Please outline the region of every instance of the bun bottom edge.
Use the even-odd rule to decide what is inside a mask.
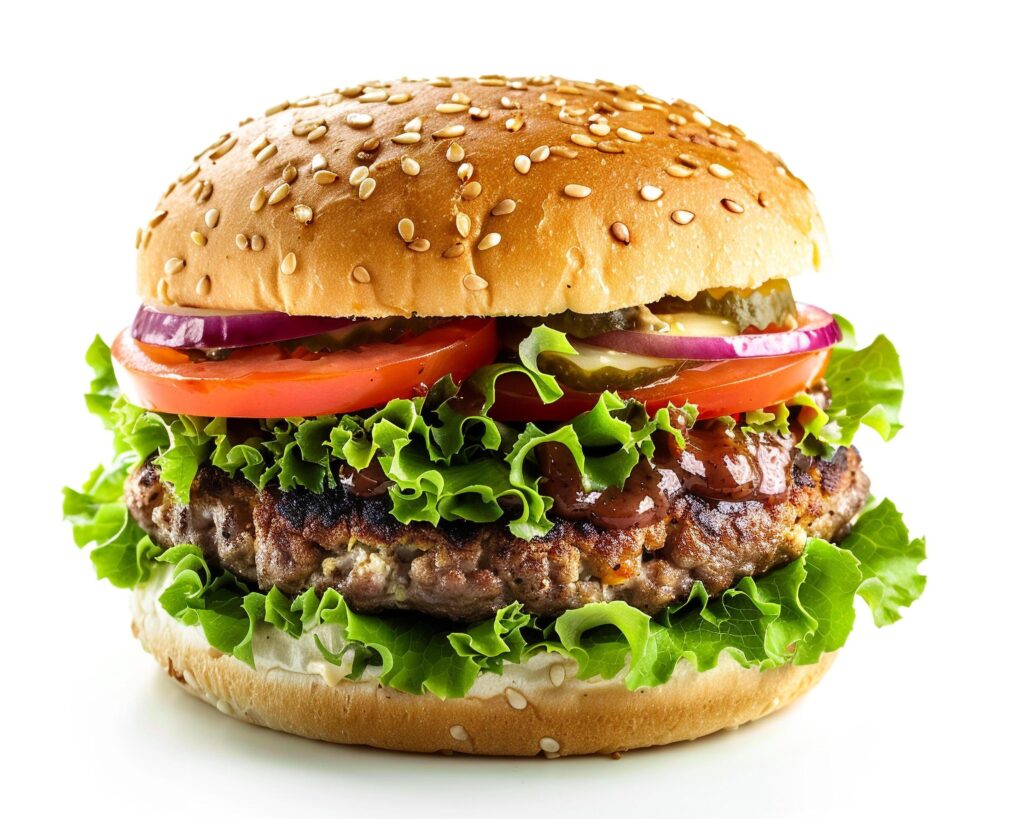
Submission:
[[[671,680],[660,686],[629,691],[620,682],[604,681],[595,684],[568,677],[560,684],[533,684],[481,697],[441,700],[430,694],[414,695],[382,686],[374,679],[327,684],[319,674],[279,670],[259,671],[204,644],[189,632],[192,628],[169,619],[159,621],[135,615],[131,630],[166,672],[186,690],[227,715],[252,724],[316,740],[412,752],[512,756],[605,754],[690,740],[760,719],[788,705],[814,687],[831,665],[836,654],[825,654],[817,664],[802,666],[787,665],[763,671],[743,668],[725,657],[713,670],[698,673],[682,661]]]

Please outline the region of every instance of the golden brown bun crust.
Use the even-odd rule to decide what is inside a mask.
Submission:
[[[284,104],[220,137],[171,185],[138,235],[138,288],[145,301],[223,310],[269,310],[318,315],[544,315],[569,309],[588,314],[654,301],[667,293],[687,298],[708,287],[751,287],[816,267],[825,236],[811,193],[774,155],[684,101],[666,102],[634,88],[542,78],[517,80],[498,78],[398,82],[354,87]],[[360,166],[367,166],[367,181],[350,185],[351,174]],[[491,215],[504,200],[516,203],[512,213]],[[403,239],[398,227],[402,218],[411,221]]]
[[[165,617],[152,618],[135,614],[133,632],[167,672],[193,694],[240,720],[301,736],[338,743],[368,745],[391,750],[525,756],[606,753],[689,740],[755,720],[780,709],[812,688],[830,666],[835,655],[825,655],[817,665],[781,667],[762,672],[725,661],[713,670],[697,674],[682,662],[674,678],[662,686],[630,692],[619,683],[590,684],[568,676],[559,686],[546,682],[516,689],[525,699],[525,707],[515,709],[505,694],[442,701],[431,695],[415,696],[367,682],[342,681],[332,688],[318,675],[278,671],[264,674],[191,638],[187,627]]]

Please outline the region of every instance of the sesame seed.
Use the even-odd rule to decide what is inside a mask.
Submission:
[[[474,172],[474,166],[470,163],[464,162],[457,168],[457,176],[460,181],[465,182],[469,181],[472,177]]]
[[[603,140],[597,143],[597,149],[601,152],[612,154],[619,154],[624,153],[625,149],[622,144],[622,143],[617,140]]]
[[[617,96],[612,99],[612,105],[620,110],[635,113],[643,110],[643,103],[625,99]]]
[[[617,221],[610,226],[611,235],[618,241],[626,245],[630,244],[630,233],[628,228],[624,223]]]
[[[560,749],[560,744],[553,737],[544,737],[539,740],[539,745],[542,751],[546,753],[557,753]]]
[[[459,234],[464,238],[468,237],[471,229],[471,219],[467,213],[460,212],[456,215],[455,220],[456,228]]]
[[[312,208],[304,204],[297,204],[292,209],[292,216],[300,223],[306,225],[310,224],[314,218],[314,214]]]
[[[244,234],[240,233],[235,236],[235,243],[237,247],[241,250],[246,250],[249,244],[248,239]]]
[[[474,273],[470,273],[463,278],[463,284],[466,289],[472,291],[478,291],[486,289],[488,286],[488,282],[478,275]]]
[[[207,245],[207,237],[199,231],[191,231],[190,236],[191,240],[197,245],[201,247]]]
[[[521,108],[520,104],[516,101],[507,96],[503,96],[500,100],[501,106],[506,109],[512,109]]]
[[[666,167],[666,172],[671,176],[678,178],[685,178],[693,175],[694,170],[685,166],[672,164]]]
[[[150,218],[147,225],[152,228],[159,224],[168,215],[168,211],[164,210],[158,210]]]
[[[386,99],[387,104],[392,105],[401,104],[409,101],[412,99],[412,95],[405,92],[392,94]]]
[[[365,92],[357,98],[357,101],[361,103],[369,103],[384,102],[389,98],[389,93],[384,90],[371,90]]]
[[[483,251],[497,246],[501,241],[501,234],[494,232],[485,235],[480,241],[477,246],[477,249]]]
[[[352,169],[349,178],[349,183],[354,186],[358,185],[368,177],[369,173],[369,167],[360,165]]]
[[[657,186],[651,185],[644,185],[640,190],[640,196],[647,201],[657,201],[663,194],[663,190]]]
[[[318,170],[313,177],[315,182],[322,185],[331,184],[337,179],[337,174],[334,173],[328,170]]]
[[[212,196],[213,190],[213,184],[207,180],[204,180],[197,191],[195,198],[198,204],[205,203]]]
[[[136,232],[135,241],[135,249],[138,250],[142,244],[143,238],[143,232],[142,228],[137,228]]]
[[[676,210],[671,213],[672,222],[682,225],[688,225],[694,220],[695,214],[686,210]]]
[[[398,223],[398,231],[402,239],[407,243],[413,241],[415,234],[415,226],[413,221],[408,218],[401,218]]]
[[[561,107],[566,105],[566,99],[552,95],[545,92],[539,96],[540,101],[556,107]]]
[[[621,139],[628,142],[637,143],[641,142],[643,138],[643,135],[636,131],[625,127],[621,127],[616,130],[617,136]]]
[[[268,159],[277,153],[278,149],[276,145],[272,144],[268,144],[255,155],[256,162],[261,164]]]
[[[315,119],[295,122],[292,127],[292,134],[296,136],[306,136],[320,126],[325,125],[325,119]]]
[[[670,123],[681,126],[687,123],[686,117],[674,112],[667,115],[667,119]]]
[[[403,131],[409,133],[418,133],[421,131],[423,123],[422,117],[417,116],[408,122],[403,126]]]
[[[563,685],[565,678],[565,667],[561,663],[551,666],[549,673],[549,677],[553,685],[557,687]]]
[[[455,258],[461,256],[465,251],[465,245],[460,242],[451,245],[442,252],[442,256],[445,258]]]
[[[744,209],[742,205],[734,200],[726,198],[721,200],[722,206],[727,210],[733,213],[739,214],[744,212]]]
[[[458,741],[466,741],[469,737],[468,733],[462,725],[457,724],[450,726],[449,731],[452,738]]]
[[[694,110],[691,115],[695,122],[705,127],[709,127],[712,125],[712,121],[707,115],[700,111]]]
[[[509,131],[514,133],[522,129],[522,128],[525,123],[524,117],[518,115],[505,120],[505,128]]]
[[[717,163],[713,163],[708,166],[708,172],[714,176],[721,179],[727,178],[733,176],[733,171],[722,165]]]
[[[471,101],[469,96],[462,92],[456,92],[451,95],[451,101],[455,103],[469,105]]]
[[[583,126],[585,123],[583,119],[577,116],[575,116],[567,109],[564,108],[559,111],[558,116],[559,121],[566,124],[578,126]]]
[[[469,107],[467,104],[454,103],[450,102],[448,103],[441,103],[436,106],[435,109],[438,113],[446,114],[466,112]]]
[[[419,238],[407,244],[407,248],[416,252],[426,252],[430,247],[430,242],[424,238]]]
[[[169,282],[165,279],[160,279],[157,285],[157,294],[160,301],[165,304],[170,304],[171,300],[169,294]]]
[[[310,143],[314,142],[322,138],[327,132],[327,125],[321,125],[308,134],[307,139]]]
[[[369,283],[371,279],[370,273],[365,267],[356,265],[351,271],[351,275],[354,280],[360,283]]]
[[[463,187],[461,195],[464,200],[472,200],[479,196],[482,191],[482,185],[477,181],[471,181]]]
[[[264,249],[265,245],[265,240],[263,236],[256,234],[251,237],[250,244],[251,249],[258,252]]]
[[[700,167],[700,160],[688,154],[678,154],[677,161],[684,166],[695,170]]]
[[[269,144],[269,142],[265,134],[264,134],[250,144],[249,149],[250,153],[255,156],[264,148]]]
[[[458,163],[462,162],[465,156],[465,151],[458,142],[452,142],[448,147],[446,151],[446,158],[453,163]]]
[[[516,210],[516,202],[510,198],[506,198],[495,205],[490,212],[492,216],[501,216],[510,214]]]
[[[403,145],[407,145],[419,143],[422,137],[420,133],[413,131],[406,131],[391,138],[392,142]]]
[[[185,268],[186,263],[183,259],[176,257],[172,257],[167,259],[164,265],[164,270],[165,274],[170,275],[176,274]]]
[[[592,134],[596,136],[606,136],[610,133],[611,129],[607,123],[596,122],[589,125],[589,129]]]
[[[294,274],[297,268],[297,259],[294,252],[290,252],[285,255],[280,264],[280,272],[285,275],[290,275]]]
[[[459,137],[465,135],[465,127],[462,125],[452,125],[436,131],[431,135],[436,139],[441,139]]]
[[[505,690],[505,695],[508,702],[511,707],[516,710],[525,710],[528,706],[528,701],[524,695],[516,689],[510,687]]]
[[[592,148],[597,146],[597,142],[588,135],[581,133],[572,133],[569,139],[574,143],[583,147],[588,147]]]
[[[542,162],[548,159],[551,153],[550,147],[546,145],[542,145],[535,148],[529,155],[530,160],[534,163]]]
[[[563,191],[568,197],[580,199],[588,197],[592,192],[592,188],[579,184],[569,184],[564,187]]]
[[[418,161],[408,156],[403,156],[401,160],[401,167],[404,173],[411,176],[416,176],[420,173],[421,167]]]
[[[469,108],[469,113],[472,118],[476,120],[482,120],[487,119],[490,115],[490,111],[487,109],[480,108],[475,106]]]
[[[377,183],[372,177],[368,177],[359,182],[358,195],[360,200],[365,200],[369,198],[375,189]]]
[[[320,101],[314,97],[306,97],[291,103],[294,107],[302,108],[315,106]]]
[[[289,195],[291,187],[288,183],[282,183],[272,191],[268,200],[269,204],[273,205],[278,203]]]
[[[528,156],[524,155],[518,155],[514,160],[514,166],[517,171],[522,174],[527,174],[531,168],[532,162]]]
[[[233,136],[232,137],[223,142],[209,153],[210,158],[215,159],[220,158],[229,152],[234,147],[237,142],[237,137]]]
[[[282,171],[282,177],[285,182],[291,183],[297,178],[297,170],[294,165],[288,164]]]
[[[267,201],[267,194],[265,189],[261,187],[254,194],[249,203],[249,207],[252,212],[256,212],[260,211]]]
[[[178,178],[179,183],[186,184],[198,175],[200,169],[197,163],[189,166]]]
[[[757,198],[758,204],[762,207],[768,207],[769,203],[768,195],[764,192],[758,192]]]
[[[204,275],[197,281],[195,288],[196,293],[201,296],[205,296],[208,295],[211,289],[211,280],[209,275]]]
[[[562,158],[570,159],[574,159],[578,157],[578,151],[574,150],[574,149],[562,146],[552,146],[550,150],[552,155]]]
[[[372,125],[374,121],[373,115],[362,113],[351,113],[346,116],[346,124],[352,128],[361,129],[366,128]]]

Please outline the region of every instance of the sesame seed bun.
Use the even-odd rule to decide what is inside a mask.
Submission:
[[[150,303],[222,310],[268,310],[311,315],[545,315],[566,310],[595,313],[654,301],[667,294],[687,298],[708,287],[751,287],[817,267],[824,239],[821,221],[809,190],[777,157],[684,101],[666,102],[632,87],[544,78],[481,78],[366,84],[278,105],[216,139],[169,187],[138,235],[138,291]]]
[[[698,673],[682,661],[667,684],[629,691],[619,679],[582,681],[573,676],[574,664],[555,655],[538,655],[520,666],[506,665],[503,675],[486,674],[465,698],[441,700],[431,694],[413,695],[381,686],[373,677],[355,682],[337,674],[329,680],[312,670],[282,667],[281,652],[270,652],[270,663],[257,656],[257,669],[209,647],[198,627],[184,626],[166,614],[156,601],[158,591],[152,583],[133,592],[133,632],[169,675],[191,693],[229,716],[271,729],[335,743],[366,745],[393,750],[519,756],[609,753],[693,739],[759,719],[787,705],[814,686],[831,665],[835,654],[825,655],[816,665],[788,665],[764,671],[745,669],[724,655],[715,669]],[[254,641],[258,653],[263,640],[292,638],[271,634],[269,626],[261,626]],[[308,634],[296,642],[313,640]]]

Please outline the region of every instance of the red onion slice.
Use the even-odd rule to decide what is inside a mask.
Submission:
[[[795,330],[719,337],[689,337],[661,333],[634,331],[614,331],[587,339],[589,343],[620,351],[661,358],[711,361],[729,359],[779,356],[817,350],[832,346],[842,338],[841,330],[832,315],[821,308],[798,303],[799,325]]]
[[[241,347],[287,340],[338,330],[354,323],[353,319],[310,316],[294,316],[275,312],[253,313],[219,313],[203,310],[164,311],[143,303],[131,326],[131,336],[142,343],[175,348],[215,349]]]

